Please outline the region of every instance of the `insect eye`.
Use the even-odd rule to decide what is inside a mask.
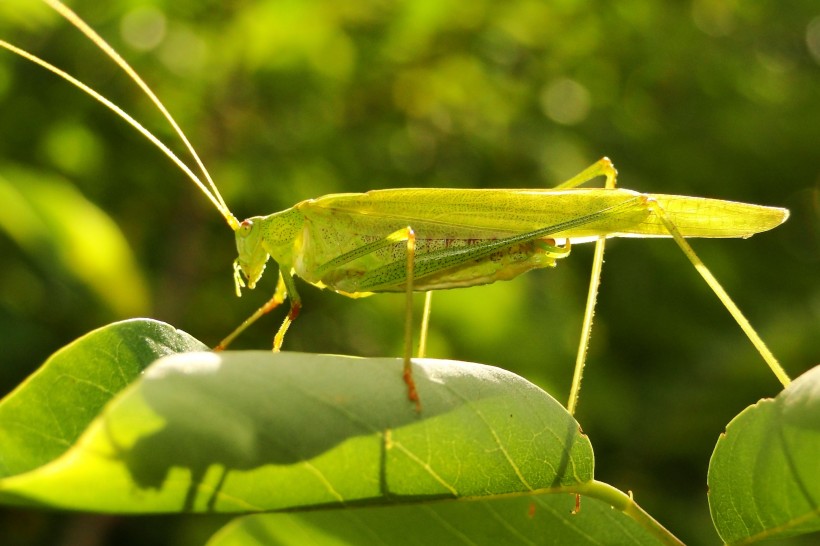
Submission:
[[[251,219],[247,219],[242,221],[239,228],[239,233],[244,237],[249,235],[253,227],[253,223]]]

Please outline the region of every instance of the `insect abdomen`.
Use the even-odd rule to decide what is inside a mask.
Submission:
[[[478,258],[466,258],[469,248],[487,241],[445,240],[419,240],[417,244],[413,288],[417,291],[424,291],[466,287],[487,284],[502,280],[509,280],[533,269],[555,266],[556,260],[569,254],[569,248],[559,248],[552,245],[552,241],[534,241],[512,245]],[[354,294],[365,292],[403,292],[406,288],[406,247],[399,243],[389,250],[391,256],[387,264],[374,268],[354,262],[343,268],[330,272],[321,279],[322,284],[341,293]]]

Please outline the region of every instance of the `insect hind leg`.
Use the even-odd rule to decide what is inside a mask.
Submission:
[[[577,187],[600,176],[604,176],[606,180],[604,187],[610,189],[616,187],[617,171],[609,158],[603,157],[596,162],[568,180],[556,186],[555,189],[564,189]]]
[[[587,352],[591,336],[592,324],[601,276],[605,246],[605,237],[600,237],[596,242],[590,278],[590,282],[582,327],[581,335],[576,356],[576,362],[567,407],[570,414],[574,414],[577,407]],[[605,176],[604,189],[612,189],[616,188],[617,171],[609,158],[603,157],[595,163],[570,179],[555,187],[559,189],[576,187],[600,176]]]
[[[606,237],[600,237],[596,242],[586,305],[573,376],[567,407],[570,414],[574,415],[577,406],[589,342],[591,336],[592,324],[602,269]],[[616,188],[617,171],[609,158],[604,157],[577,175],[557,186],[556,189],[577,187],[599,176],[604,176],[606,180],[603,188],[612,189]],[[573,513],[578,513],[580,509],[580,495],[576,495],[576,505]],[[570,242],[568,238],[567,243],[568,250]]]
[[[662,222],[669,233],[695,268],[735,320],[784,387],[788,386],[791,381],[783,368],[725,290],[687,242],[664,208],[655,199],[647,198],[646,205]]]

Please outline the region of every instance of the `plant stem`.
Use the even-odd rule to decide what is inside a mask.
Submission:
[[[600,500],[609,504],[614,508],[623,512],[665,544],[677,546],[683,546],[683,542],[678,539],[668,530],[638,505],[630,494],[627,494],[608,484],[594,480],[572,488],[581,494]]]

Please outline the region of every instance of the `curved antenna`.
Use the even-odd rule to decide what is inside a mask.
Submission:
[[[85,84],[64,71],[42,59],[5,41],[0,39],[0,46],[34,63],[59,76],[86,93],[99,102],[114,112],[138,131],[157,147],[179,167],[200,188],[223,215],[232,227],[234,222],[238,226],[238,222],[229,210],[209,192],[207,188],[185,163],[180,160],[168,147],[126,112],[109,100]]]
[[[168,110],[132,67],[97,33],[69,8],[57,0],[42,0],[78,29],[120,67],[140,88],[159,110],[175,131],[191,154],[207,182],[210,189],[163,143],[129,115],[110,101],[86,85],[70,75],[36,56],[1,40],[0,45],[13,52],[43,67],[66,80],[85,92],[113,111],[145,136],[179,166],[217,208],[234,231],[238,229],[239,223],[227,206],[205,166],[184,133]]]

